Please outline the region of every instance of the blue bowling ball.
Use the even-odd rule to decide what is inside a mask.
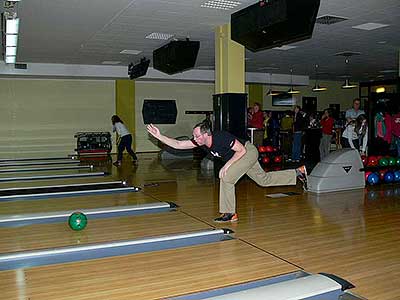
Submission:
[[[392,183],[394,180],[394,176],[393,172],[389,171],[385,173],[384,177],[384,181],[387,183]]]
[[[398,170],[394,172],[394,180],[395,182],[399,182],[400,180],[400,171]]]
[[[374,185],[378,183],[379,183],[379,175],[376,173],[373,173],[369,174],[369,175],[367,179],[367,181],[370,185]]]

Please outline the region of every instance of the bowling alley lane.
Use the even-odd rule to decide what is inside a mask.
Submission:
[[[0,216],[9,215],[14,215],[38,213],[71,210],[88,209],[106,207],[131,205],[135,205],[158,202],[157,201],[141,192],[132,192],[128,193],[121,193],[105,194],[87,195],[83,197],[79,196],[73,197],[63,197],[43,199],[39,201],[33,201],[29,200],[23,201],[0,201]],[[169,200],[173,201],[174,199]]]
[[[227,241],[182,248],[120,256],[78,262],[12,270],[0,272],[0,287],[4,299],[13,300],[21,299],[62,300],[85,300],[90,299],[125,300],[165,299],[174,296],[256,280],[297,271],[296,267],[245,243],[238,240]]]
[[[106,242],[146,237],[208,229],[213,229],[206,224],[196,220],[180,212],[175,211],[162,213],[101,219],[94,219],[88,218],[88,223],[86,228],[80,231],[73,231],[69,227],[67,218],[65,222],[50,224],[41,224],[18,227],[4,227],[0,228],[0,253],[15,252],[19,251],[68,246],[79,245],[91,243]]]
[[[111,182],[118,181],[109,176],[105,177],[93,177],[79,178],[75,178],[55,180],[37,180],[33,181],[15,182],[0,182],[0,192],[2,188],[3,189],[13,188],[18,189],[18,188],[35,187],[62,185],[79,184],[92,183]]]

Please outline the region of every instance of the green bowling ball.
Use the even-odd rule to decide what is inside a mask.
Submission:
[[[71,214],[68,220],[69,227],[73,230],[78,231],[83,230],[87,225],[87,219],[86,215],[80,212],[75,212]]]
[[[388,161],[389,166],[393,166],[396,165],[396,158],[392,157],[391,156],[388,160]]]
[[[400,157],[397,157],[396,160],[396,165],[399,166],[400,166]]]
[[[379,165],[382,166],[388,166],[389,164],[389,162],[387,158],[381,158],[379,161]]]

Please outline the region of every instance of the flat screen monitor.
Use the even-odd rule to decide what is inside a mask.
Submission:
[[[176,124],[177,111],[176,100],[159,100],[145,99],[143,105],[142,109],[142,113],[144,124]]]

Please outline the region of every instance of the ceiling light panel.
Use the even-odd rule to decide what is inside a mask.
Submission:
[[[7,45],[6,50],[6,56],[16,56],[17,48],[15,47],[8,47]]]
[[[6,35],[6,46],[12,46],[16,47],[17,46],[18,36],[16,35]]]
[[[17,18],[15,19],[10,19],[6,20],[6,34],[18,34],[19,24],[19,19]]]
[[[377,29],[389,26],[388,24],[372,23],[365,23],[356,26],[352,26],[352,28],[357,29],[363,30],[367,30],[368,31]]]
[[[141,53],[142,51],[137,50],[133,50],[125,49],[127,50],[123,50],[119,53],[122,54],[124,54],[137,55]]]
[[[5,61],[6,64],[12,64],[16,62],[16,57],[14,56],[6,56]]]
[[[241,5],[241,2],[224,0],[210,0],[200,5],[204,8],[219,9],[224,10],[229,10]]]

